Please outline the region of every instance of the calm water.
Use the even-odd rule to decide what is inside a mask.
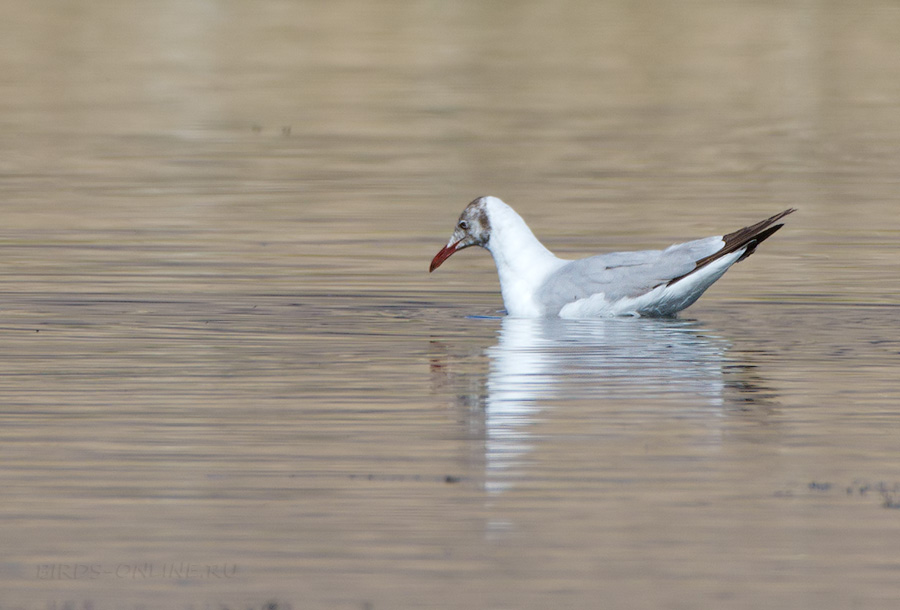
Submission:
[[[900,597],[900,207],[900,10],[894,2],[841,4],[589,2],[6,2],[0,3],[0,540],[0,609],[313,608],[893,608]],[[499,195],[518,209],[548,246],[564,256],[645,247],[730,231],[790,206],[800,208],[783,229],[677,320],[504,320],[493,264],[484,252],[466,251],[429,276],[426,269],[465,203],[481,194]]]

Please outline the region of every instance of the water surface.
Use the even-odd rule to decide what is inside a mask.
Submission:
[[[900,444],[900,286],[896,273],[900,134],[900,12],[889,2],[843,5],[688,2],[670,6],[644,2],[494,3],[354,2],[57,3],[12,1],[0,6],[0,194],[3,206],[0,320],[0,607],[21,608],[673,608],[892,608],[900,594]],[[426,269],[466,202],[483,193],[500,196],[520,211],[546,245],[564,257],[653,246],[730,231],[792,206],[788,225],[676,320],[519,320],[504,318],[491,257],[469,249],[429,275]]]

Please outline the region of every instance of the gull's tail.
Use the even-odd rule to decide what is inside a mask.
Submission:
[[[687,273],[669,280],[669,286],[693,274],[722,257],[744,248],[744,253],[734,262],[739,262],[751,255],[759,244],[780,229],[784,224],[773,224],[787,215],[797,210],[790,208],[767,219],[750,226],[735,231],[722,237],[724,244],[720,250],[696,261],[695,268]]]

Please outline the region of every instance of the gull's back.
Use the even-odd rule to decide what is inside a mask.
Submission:
[[[709,237],[671,246],[664,250],[651,250],[632,252],[614,252],[571,261],[550,277],[539,289],[537,298],[545,306],[545,315],[559,315],[561,310],[568,305],[586,299],[591,299],[601,307],[603,300],[611,305],[624,299],[636,299],[677,278],[691,273],[696,267],[697,261],[713,254],[722,248],[722,237]],[[622,312],[610,311],[614,315]]]

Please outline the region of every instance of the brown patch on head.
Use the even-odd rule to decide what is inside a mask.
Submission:
[[[491,229],[491,224],[487,213],[484,205],[482,204],[477,207],[477,214],[476,218],[481,227],[483,232],[489,234]]]
[[[484,206],[483,201],[483,197],[479,197],[469,203],[464,209],[459,219],[468,218],[476,218],[479,211],[483,211]]]
[[[490,236],[491,224],[486,208],[484,197],[479,197],[468,204],[463,211],[459,218],[459,222],[465,220],[468,224],[467,233],[477,240],[470,245],[484,245]]]

